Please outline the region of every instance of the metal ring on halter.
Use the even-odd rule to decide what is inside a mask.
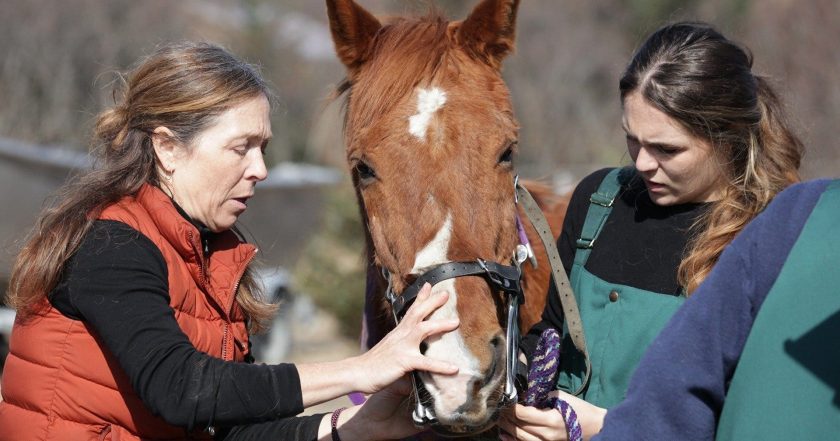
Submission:
[[[519,175],[515,175],[514,178],[514,196],[515,204],[519,204],[519,196],[517,190],[519,186],[519,179],[520,181]]]

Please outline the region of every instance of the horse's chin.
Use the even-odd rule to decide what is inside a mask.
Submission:
[[[448,438],[457,438],[468,437],[478,435],[491,429],[495,425],[498,418],[498,411],[486,423],[479,425],[451,425],[437,424],[430,427],[437,435]]]
[[[422,396],[427,397],[427,406],[435,415],[437,421],[429,427],[438,435],[450,438],[468,437],[480,434],[492,428],[496,423],[500,414],[500,409],[504,404],[503,396],[504,380],[504,369],[498,369],[497,366],[504,366],[504,362],[496,362],[491,369],[488,377],[488,383],[465,403],[455,409],[444,411],[439,406],[436,399],[440,392],[436,387],[435,393],[429,393],[431,385],[425,381],[419,381],[418,388]],[[428,380],[434,383],[427,374],[420,377],[424,380]]]
[[[435,423],[428,427],[438,435],[448,438],[458,438],[475,436],[485,432],[493,428],[496,424],[501,411],[501,403],[492,403],[487,403],[489,409],[482,415],[457,413],[448,415],[437,415]]]

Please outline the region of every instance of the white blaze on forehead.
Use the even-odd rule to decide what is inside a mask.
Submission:
[[[426,387],[435,398],[436,406],[446,404],[455,407],[459,406],[465,402],[467,390],[466,383],[453,386],[452,382],[464,382],[479,374],[479,361],[468,349],[459,329],[445,334],[427,339],[427,345],[426,355],[434,359],[444,360],[459,366],[459,374],[455,377],[440,376],[432,375],[432,382],[426,382]],[[449,212],[444,223],[431,241],[421,250],[417,253],[412,273],[419,273],[439,264],[449,262],[447,255],[452,232],[452,218]],[[457,317],[457,294],[455,286],[455,279],[447,279],[433,286],[432,293],[444,291],[449,293],[448,302],[432,314],[428,320],[443,320]]]
[[[424,141],[428,127],[434,114],[443,107],[447,100],[446,94],[441,88],[434,87],[430,89],[418,89],[417,114],[409,118],[409,132],[419,140]]]

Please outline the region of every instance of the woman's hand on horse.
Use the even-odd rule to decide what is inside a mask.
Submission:
[[[391,385],[372,395],[361,405],[352,407],[342,412],[338,424],[339,434],[342,440],[348,441],[359,440],[385,440],[405,438],[420,432],[411,419],[411,409],[409,395],[412,389],[411,383],[408,377],[404,376]],[[322,423],[322,430],[318,435],[329,433],[328,415]],[[326,422],[327,431],[323,430]]]
[[[445,292],[431,294],[431,286],[427,283],[420,291],[416,299],[398,325],[375,346],[355,359],[359,392],[373,393],[387,386],[411,371],[418,370],[438,374],[450,375],[458,373],[458,367],[448,362],[432,359],[423,355],[420,351],[420,345],[427,338],[454,330],[460,325],[458,319],[434,320],[425,320],[448,301],[449,294]]]
[[[560,412],[554,408],[543,409],[517,404],[516,406],[505,410],[499,424],[506,433],[502,434],[501,439],[507,441],[514,440],[523,441],[564,440],[568,439],[565,422]],[[583,439],[588,440],[600,431],[606,414],[606,409],[595,406],[577,397],[562,391],[552,391],[548,397],[558,397],[569,403],[577,414],[583,433]]]

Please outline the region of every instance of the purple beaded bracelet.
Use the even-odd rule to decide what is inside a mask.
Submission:
[[[338,431],[337,425],[339,417],[342,411],[346,409],[346,407],[341,407],[332,412],[331,418],[331,433],[332,441],[341,441]]]

